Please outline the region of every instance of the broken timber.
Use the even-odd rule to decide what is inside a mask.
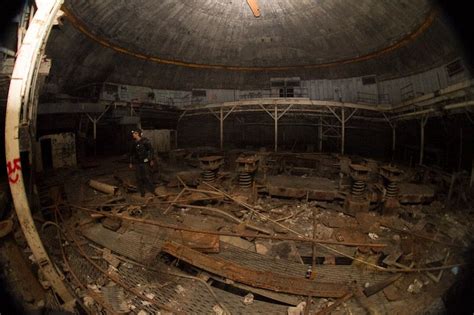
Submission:
[[[310,295],[318,297],[324,297],[339,298],[344,296],[350,290],[347,286],[343,284],[323,283],[296,277],[292,277],[271,272],[254,270],[223,259],[211,257],[174,242],[166,242],[162,247],[162,251],[199,268],[228,279],[255,287],[274,291],[300,295]]]
[[[220,214],[225,217],[236,223],[241,224],[243,224],[250,229],[269,235],[273,233],[269,230],[265,228],[254,225],[250,223],[246,223],[243,221],[224,211],[216,208],[202,206],[198,206],[186,204],[175,204],[176,207],[195,209],[211,212]]]

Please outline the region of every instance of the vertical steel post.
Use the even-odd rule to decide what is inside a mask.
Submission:
[[[423,164],[424,154],[425,136],[425,126],[428,119],[428,117],[426,116],[422,116],[420,122],[420,151],[419,164],[421,165]]]
[[[394,126],[396,125],[392,126],[392,153],[393,155],[396,149],[396,126]]]
[[[276,104],[274,107],[274,144],[274,151],[277,152],[278,150],[278,108]]]
[[[345,111],[344,107],[342,107],[341,112],[341,154],[344,155],[345,151],[345,115]]]
[[[459,150],[458,167],[458,171],[460,171],[462,167],[463,149],[463,130],[461,126],[460,128],[460,137]]]
[[[93,122],[93,132],[94,148],[94,156],[98,155],[97,154],[97,124],[98,120],[94,118],[92,122]]]
[[[470,183],[469,185],[470,189],[473,189],[474,185],[474,160],[473,158],[471,169]]]
[[[223,132],[224,122],[223,108],[221,106],[220,111],[220,119],[219,117],[220,125],[220,150],[223,150],[224,134]]]
[[[319,152],[322,152],[323,144],[323,123],[322,118],[321,116],[319,120],[318,135],[319,144],[318,146]]]
[[[392,128],[392,159],[392,163],[395,159],[396,145],[396,123],[390,123],[390,124]]]

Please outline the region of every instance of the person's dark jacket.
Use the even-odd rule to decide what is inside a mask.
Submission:
[[[153,158],[153,148],[150,142],[147,138],[143,137],[141,139],[137,141],[133,141],[130,152],[130,163],[134,164],[149,163]]]

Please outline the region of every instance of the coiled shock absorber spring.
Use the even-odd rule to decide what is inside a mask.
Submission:
[[[202,172],[202,176],[204,181],[207,182],[214,182],[216,179],[216,171],[212,170],[206,170]]]
[[[239,174],[239,186],[243,188],[247,188],[251,186],[252,185],[252,181],[253,179],[251,174],[249,173],[243,172]]]
[[[399,188],[397,182],[391,181],[388,185],[386,189],[387,190],[386,197],[389,198],[397,198],[399,192]]]
[[[351,195],[357,198],[362,198],[365,192],[366,188],[366,184],[364,181],[358,180],[354,180],[352,186]]]

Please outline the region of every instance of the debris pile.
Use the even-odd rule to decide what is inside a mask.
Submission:
[[[463,253],[472,240],[470,234],[472,222],[467,212],[449,211],[433,183],[415,181],[414,170],[375,161],[319,154],[270,154],[266,152],[248,152],[239,157],[220,155],[199,156],[193,168],[183,160],[174,160],[155,175],[155,195],[142,197],[138,193],[129,170],[117,162],[112,170],[90,169],[71,175],[67,183],[61,182],[59,173],[53,187],[59,187],[64,196],[42,204],[44,216],[54,210],[48,221],[56,222],[42,230],[46,248],[53,248],[51,255],[88,310],[138,314],[195,313],[227,314],[236,313],[326,314],[343,309],[349,312],[400,312],[407,303],[417,303],[420,310],[441,295],[463,272]]]

